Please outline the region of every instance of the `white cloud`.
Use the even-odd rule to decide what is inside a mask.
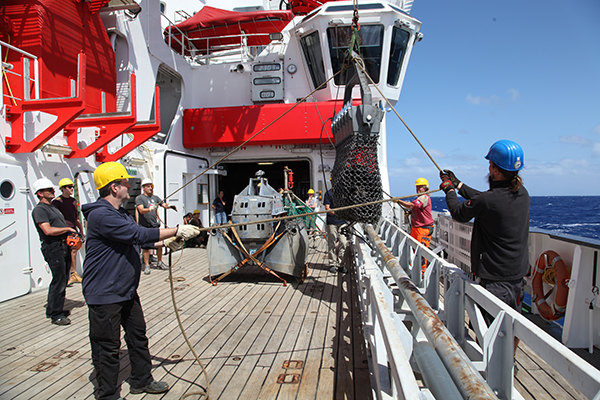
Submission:
[[[427,149],[427,150],[431,156],[435,159],[442,158],[446,158],[449,156],[444,152],[439,150],[433,149]]]
[[[591,142],[591,141],[578,135],[570,135],[568,136],[560,136],[559,139],[560,142],[576,144],[588,146]]]
[[[511,100],[512,102],[516,102],[520,98],[520,94],[518,90],[513,88],[512,88],[508,90],[509,95],[510,93]]]
[[[594,142],[592,148],[592,152],[591,154],[593,158],[600,158],[600,142]]]
[[[494,103],[498,101],[498,97],[494,95],[490,96],[491,97],[477,96],[473,96],[473,95],[469,93],[466,98],[467,103],[476,105],[489,104]]]

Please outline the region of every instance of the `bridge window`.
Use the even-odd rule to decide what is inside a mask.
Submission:
[[[321,47],[319,37],[319,31],[315,31],[301,38],[301,44],[314,87],[316,88],[323,84],[326,80]],[[320,89],[326,88],[324,87]]]
[[[360,48],[360,53],[365,63],[365,67],[368,74],[375,84],[379,83],[381,66],[383,35],[384,29],[382,25],[362,25],[358,33],[358,44]],[[329,27],[327,32],[332,65],[334,74],[338,72],[342,67],[346,53],[349,47],[353,32],[351,26]],[[345,80],[342,73],[335,76],[334,80],[336,85],[343,84]]]
[[[389,64],[387,80],[387,84],[393,86],[397,86],[399,81],[400,75],[402,68],[404,54],[406,53],[406,49],[409,37],[409,33],[397,27],[393,28],[390,50]]]

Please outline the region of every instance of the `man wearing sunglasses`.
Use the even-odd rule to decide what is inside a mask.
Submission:
[[[52,324],[63,326],[71,323],[65,311],[63,311],[68,276],[71,264],[71,254],[66,239],[69,232],[75,232],[74,228],[68,227],[64,218],[60,211],[51,204],[55,191],[53,183],[48,178],[42,178],[35,181],[32,185],[32,189],[39,202],[32,211],[32,216],[40,238],[42,253],[52,272],[52,280],[49,286],[46,313],[47,318],[51,319]]]
[[[68,178],[64,178],[59,181],[59,189],[62,193],[52,201],[52,205],[60,210],[64,217],[68,227],[75,228],[83,235],[83,230],[78,215],[78,205],[77,200],[73,197],[74,189],[74,184],[72,180]],[[71,265],[68,285],[75,283],[81,283],[82,279],[80,275],[76,271],[76,265],[77,249],[71,247]]]

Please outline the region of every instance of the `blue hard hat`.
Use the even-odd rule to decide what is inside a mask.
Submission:
[[[485,157],[485,159],[489,160],[501,168],[508,171],[520,171],[524,166],[524,152],[520,145],[513,141],[509,140],[499,140],[491,146],[488,153]]]

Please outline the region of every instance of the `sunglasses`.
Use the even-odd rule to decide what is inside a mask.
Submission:
[[[73,189],[74,187],[74,185],[67,185],[63,186],[63,188]]]

